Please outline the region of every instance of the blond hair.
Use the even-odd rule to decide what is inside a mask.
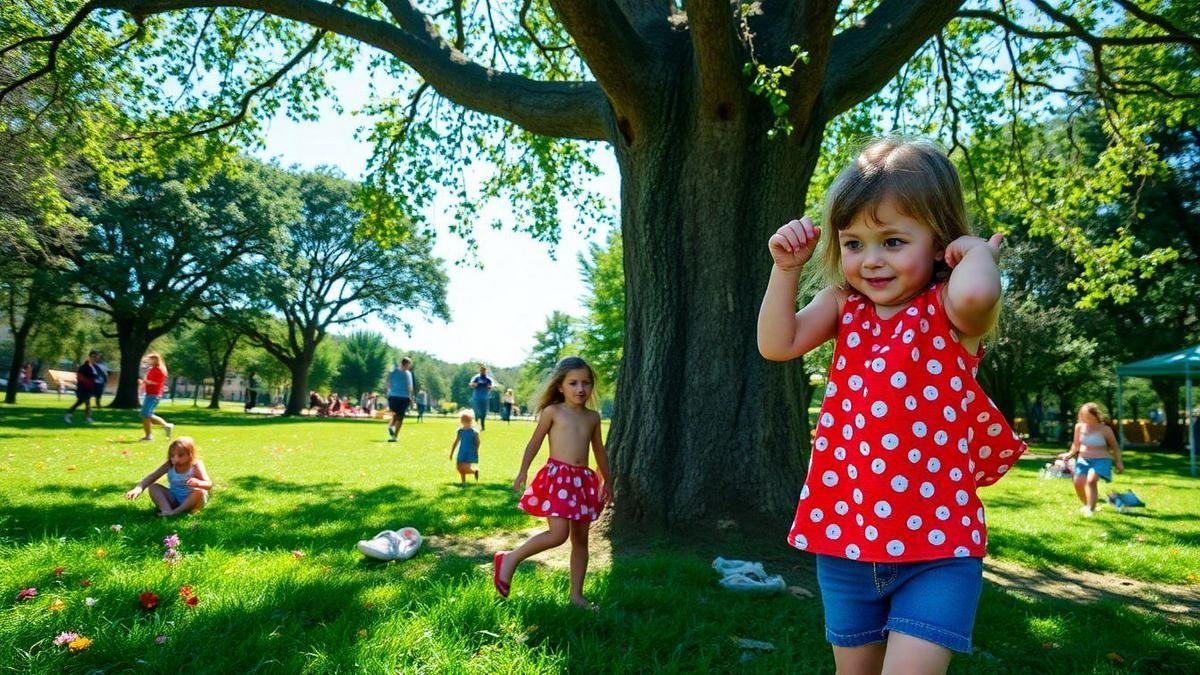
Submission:
[[[168,447],[168,451],[167,460],[170,461],[171,452],[178,450],[186,452],[194,463],[197,459],[197,453],[195,441],[191,436],[180,436],[173,440]]]
[[[586,370],[593,383],[592,398],[595,394],[596,377],[594,371],[590,365],[580,357],[574,356],[562,359],[548,377],[544,384],[535,409],[541,411],[553,404],[565,402],[565,398],[559,388],[570,371],[580,369]]]
[[[849,227],[860,214],[864,214],[877,223],[876,212],[882,202],[890,198],[901,213],[918,221],[932,230],[935,248],[940,251],[960,236],[971,234],[963,200],[961,183],[957,171],[943,150],[926,140],[891,137],[871,141],[835,179],[827,192],[822,225],[826,232],[818,266],[819,272],[826,282],[837,285],[846,283],[841,267],[841,248],[837,233]],[[946,280],[951,270],[941,259],[934,264],[933,280]]]

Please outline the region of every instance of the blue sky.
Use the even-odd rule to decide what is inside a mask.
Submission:
[[[448,262],[450,322],[426,322],[415,314],[408,317],[413,326],[411,335],[372,320],[360,326],[383,333],[391,344],[406,350],[420,350],[451,362],[482,361],[501,367],[522,363],[533,344],[533,334],[544,327],[546,316],[556,310],[582,317],[585,286],[578,271],[577,256],[592,241],[602,244],[609,231],[590,223],[569,224],[575,221],[569,208],[564,208],[564,230],[552,260],[549,247],[511,229],[496,231],[485,225],[475,229],[482,269],[453,263],[463,258],[467,247],[461,239],[446,232],[446,208],[436,207],[425,215],[440,233],[434,252]],[[367,118],[353,114],[368,98],[365,72],[338,73],[332,79],[345,113],[340,115],[324,104],[320,121],[297,123],[280,114],[270,122],[260,157],[276,159],[284,165],[311,168],[324,164],[337,166],[351,179],[361,178],[371,149],[367,143],[355,140],[355,133]],[[605,173],[594,185],[614,209],[618,209],[619,177],[611,151],[606,149],[595,158]],[[508,204],[494,203],[484,206],[483,222],[507,221]]]

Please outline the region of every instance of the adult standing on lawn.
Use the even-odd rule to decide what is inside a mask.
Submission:
[[[96,360],[99,355],[98,350],[92,350],[85,361],[80,365],[76,372],[76,401],[68,410],[64,417],[64,421],[70,425],[73,421],[73,415],[76,408],[82,403],[85,407],[85,423],[89,424],[93,423],[91,412],[91,401],[96,381]]]
[[[109,372],[105,363],[103,353],[97,353],[96,359],[93,367],[96,372],[94,390],[95,407],[101,408],[101,397],[109,376]]]
[[[487,365],[479,364],[479,373],[470,380],[469,386],[472,390],[472,403],[475,417],[479,422],[482,431],[486,428],[485,421],[489,406],[490,390],[499,384],[489,375]]]
[[[257,393],[258,383],[255,371],[251,370],[248,374],[247,381],[247,389],[245,395],[245,401],[244,410],[248,413],[257,405]]]
[[[405,414],[413,399],[413,379],[411,371],[412,363],[410,358],[404,357],[399,364],[395,365],[388,378],[388,390],[387,394],[389,409],[392,413],[392,419],[388,426],[389,442],[396,442]]]

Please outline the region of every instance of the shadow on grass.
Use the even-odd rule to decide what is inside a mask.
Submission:
[[[162,529],[188,531],[192,544],[236,551],[246,549],[352,549],[356,542],[387,528],[415,527],[424,535],[465,535],[479,531],[518,530],[528,525],[527,517],[513,506],[511,490],[496,484],[471,485],[468,489],[450,488],[434,496],[423,495],[398,484],[358,491],[339,483],[299,483],[260,477],[238,477],[217,486],[207,507],[199,513],[164,520],[154,515],[148,494],[143,494],[133,506],[118,498],[131,486],[107,483],[82,490],[76,485],[51,483],[34,486],[19,494],[8,495],[4,505],[4,518],[0,523],[0,537],[9,542],[29,541],[48,536],[87,536],[93,527],[79,524],[80,514],[87,513],[87,523],[128,523],[133,518],[162,522],[162,527],[153,527],[155,537]],[[276,509],[270,508],[274,497],[286,498],[287,505]]]

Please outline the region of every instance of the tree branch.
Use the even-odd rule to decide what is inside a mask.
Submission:
[[[743,97],[741,44],[737,36],[734,5],[728,0],[691,0],[684,3],[688,21],[688,28],[695,57],[702,113],[707,116],[724,117],[729,114],[729,107]]]
[[[571,35],[588,66],[595,75],[600,86],[618,111],[636,112],[653,88],[655,58],[617,5],[611,2],[588,0],[550,0],[551,5],[567,31]]]
[[[1192,35],[1181,29],[1162,16],[1145,11],[1129,0],[1115,0],[1115,2],[1136,18],[1162,29],[1179,43],[1188,45],[1195,51],[1200,52],[1200,37]]]
[[[883,0],[861,23],[836,35],[832,43],[820,105],[826,118],[833,117],[872,95],[893,78],[912,55],[953,17],[964,0]]]
[[[532,132],[548,136],[578,138],[588,140],[608,140],[608,106],[603,93],[595,82],[553,82],[537,81],[510,73],[500,73],[477,64],[440,38],[435,41],[428,32],[421,33],[425,27],[424,15],[405,0],[389,0],[385,2],[402,28],[317,0],[92,0],[77,13],[62,31],[53,35],[25,40],[59,43],[67,38],[89,14],[100,8],[123,11],[136,17],[192,8],[213,7],[235,7],[272,14],[344,36],[385,51],[411,66],[444,97],[466,108],[506,119]],[[24,84],[51,71],[53,67],[40,69],[17,83]],[[412,25],[419,18],[421,26]]]

